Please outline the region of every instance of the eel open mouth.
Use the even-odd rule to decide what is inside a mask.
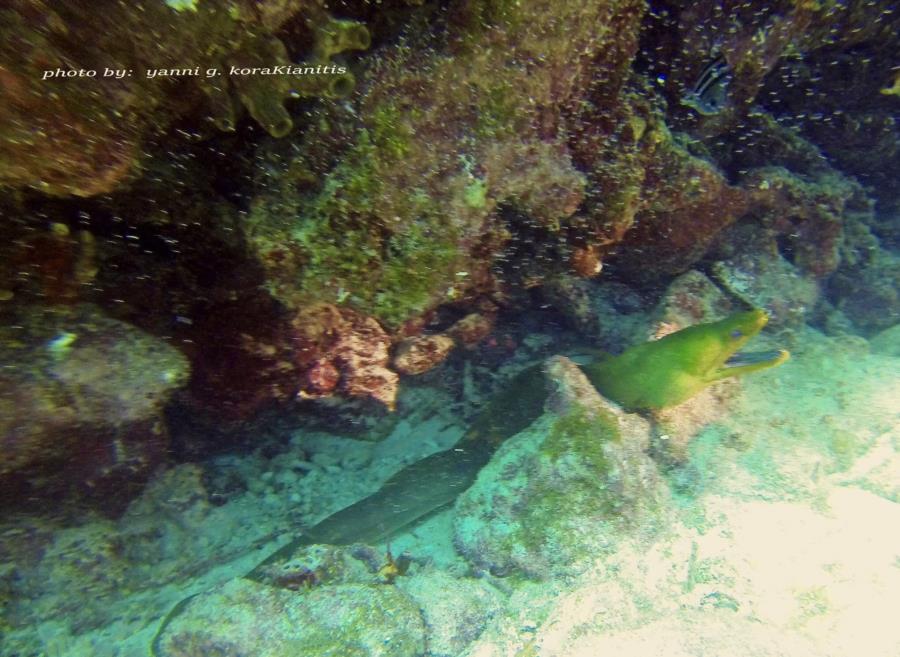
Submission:
[[[773,366],[784,360],[788,357],[788,351],[779,349],[777,350],[771,350],[755,352],[737,352],[730,356],[723,365],[723,369],[727,369],[752,365],[757,365],[764,364]]]
[[[771,349],[767,351],[739,351],[732,354],[722,365],[722,370],[728,370],[740,367],[750,367],[754,369],[762,369],[766,367],[773,367],[782,363],[790,357],[790,353],[784,349]]]

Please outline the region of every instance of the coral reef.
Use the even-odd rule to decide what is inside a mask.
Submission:
[[[706,160],[696,157],[661,127],[656,129],[652,146],[623,162],[599,160],[594,174],[600,183],[623,175],[620,169],[630,170],[629,178],[638,180],[631,185],[631,200],[626,202],[605,198],[587,208],[603,254],[614,250],[616,268],[635,280],[656,280],[685,272],[705,256],[723,230],[739,221],[752,218],[780,236],[793,253],[793,264],[803,273],[822,278],[833,272],[838,264],[843,225],[847,216],[855,212],[864,197],[859,186],[832,169],[821,169],[811,180],[778,167],[760,167],[744,172],[737,184],[730,184],[721,170]]]
[[[266,408],[300,399],[371,399],[393,409],[401,374],[418,375],[447,359],[453,344],[466,348],[459,360],[477,360],[487,353],[498,316],[547,301],[580,331],[617,349],[647,329],[653,299],[676,275],[702,268],[740,300],[768,308],[777,324],[797,326],[812,305],[831,328],[873,335],[897,320],[890,192],[870,192],[841,171],[878,183],[896,157],[892,86],[897,17],[885,15],[873,22],[863,3],[796,3],[669,6],[662,12],[635,0],[568,2],[463,0],[442,8],[394,3],[378,11],[349,3],[338,17],[317,0],[102,3],[95,18],[74,1],[51,3],[18,0],[5,7],[0,76],[0,184],[19,190],[0,201],[11,239],[0,247],[0,303],[13,314],[27,305],[98,303],[105,313],[179,345],[191,363],[192,376],[177,411],[216,427],[234,429]],[[698,115],[682,101],[718,48],[733,79],[722,115]],[[266,76],[261,69],[298,62],[315,67],[342,66],[344,73]],[[284,99],[303,95],[323,99],[291,117]],[[371,47],[370,27],[377,47],[351,67],[344,55]],[[16,406],[19,411],[55,405],[32,388],[37,402]],[[205,70],[233,68],[259,72],[205,77]],[[264,130],[239,122],[241,105]],[[503,338],[505,355],[522,340]],[[855,61],[864,75],[845,75]],[[703,301],[683,314],[703,314]],[[59,423],[75,422],[61,409]]]
[[[446,302],[457,302],[495,288],[489,262],[506,238],[495,209],[502,204],[516,207],[538,225],[555,232],[576,212],[584,193],[585,177],[574,168],[564,136],[565,114],[586,82],[596,54],[612,51],[620,36],[612,27],[621,22],[636,28],[640,18],[640,2],[561,3],[521,2],[514,8],[494,8],[488,3],[462,3],[450,17],[454,30],[441,42],[389,48],[372,59],[365,86],[355,102],[350,134],[337,141],[340,157],[316,158],[316,142],[334,143],[341,112],[335,111],[326,127],[306,133],[304,148],[285,167],[303,171],[315,183],[299,190],[287,180],[268,187],[257,197],[248,227],[248,241],[265,270],[270,291],[291,309],[318,303],[345,303],[393,328]],[[622,65],[628,53],[619,53],[615,65]]]
[[[77,1],[51,3],[16,0],[2,9],[0,60],[3,64],[0,86],[4,91],[0,104],[0,184],[33,187],[46,194],[90,196],[111,191],[138,165],[144,140],[167,127],[179,116],[196,115],[198,105],[221,130],[235,129],[238,99],[267,131],[278,137],[289,133],[293,123],[282,102],[291,95],[345,96],[353,87],[353,75],[346,71],[335,75],[242,74],[243,69],[296,65],[274,32],[297,13],[307,21],[311,35],[309,66],[329,65],[331,56],[343,50],[368,48],[369,40],[365,27],[350,21],[337,21],[327,14],[318,0],[274,0],[263,2],[208,0],[194,4],[189,11],[179,11],[158,0],[130,3],[102,2],[88,11]]]
[[[388,368],[390,338],[373,318],[363,316],[348,309],[326,304],[305,309],[294,318],[297,346],[295,353],[297,359],[306,370],[306,381],[301,384],[298,397],[311,399],[332,396],[336,391],[348,397],[369,397],[378,401],[393,411],[397,395],[398,375]]]
[[[85,300],[85,293],[97,277],[99,251],[96,237],[88,230],[73,231],[66,223],[54,222],[46,226],[11,224],[7,242],[4,246],[0,263],[0,292],[4,301],[18,304],[66,305]]]
[[[601,334],[600,318],[595,308],[593,289],[587,281],[572,275],[562,274],[549,280],[542,286],[541,290],[543,297],[563,314],[573,326],[586,336],[594,337]]]
[[[428,652],[435,657],[451,657],[461,654],[482,632],[493,616],[502,608],[503,600],[501,594],[483,579],[459,578],[434,568],[419,577],[406,578],[399,586],[414,599],[421,609],[427,632]]]
[[[834,272],[840,261],[839,249],[844,233],[844,225],[868,203],[858,184],[833,169],[811,178],[801,176],[780,168],[764,167],[750,172],[743,182],[753,200],[755,212],[762,215],[761,222],[780,236],[792,254],[792,262],[800,272],[820,279]]]
[[[888,328],[900,320],[900,258],[892,252],[879,249],[871,255],[864,267],[858,268],[848,267],[846,271],[839,271],[829,283],[829,292],[838,299],[837,307],[844,312],[861,331],[865,335],[871,335],[880,330]]]
[[[454,339],[445,335],[427,335],[404,340],[398,345],[396,353],[392,361],[393,368],[401,373],[410,375],[421,374],[433,368],[446,358],[455,345]]]
[[[480,308],[481,312],[470,313],[453,324],[445,331],[446,335],[456,340],[464,347],[470,349],[475,347],[493,331],[495,320],[496,307],[492,305]]]
[[[646,339],[657,339],[673,332],[692,325],[720,319],[738,310],[732,300],[706,276],[698,271],[691,270],[672,280],[657,303],[652,313],[652,322],[647,331]]]
[[[765,107],[778,117],[785,117],[808,139],[819,146],[836,166],[869,187],[869,192],[885,211],[896,212],[900,199],[888,173],[900,166],[900,136],[896,122],[897,97],[883,93],[883,88],[892,86],[897,57],[899,19],[894,12],[881,5],[868,6],[859,0],[842,5],[830,6],[819,13],[824,18],[802,36],[799,46],[804,52],[804,58],[785,58],[779,65],[779,75],[770,76],[764,91]]]
[[[637,280],[682,273],[703,257],[717,233],[751,210],[750,199],[739,187],[729,184],[722,172],[710,162],[694,156],[673,138],[663,126],[657,126],[641,139],[651,144],[642,151],[643,160],[635,160],[630,177],[639,179],[630,188],[630,200],[611,204],[604,199],[601,205],[592,209],[592,222],[601,227],[601,241],[623,254],[616,262],[617,266]],[[608,164],[601,161],[597,165],[604,178],[620,175]]]
[[[288,559],[257,568],[250,579],[236,579],[196,597],[167,619],[154,643],[154,654],[161,656],[194,654],[188,650],[212,649],[215,645],[228,645],[239,654],[291,655],[291,650],[309,650],[315,654],[368,655],[421,654],[423,643],[429,645],[429,654],[448,657],[456,654],[479,636],[491,614],[501,607],[501,594],[484,580],[456,577],[432,567],[423,567],[407,554],[394,556],[363,544],[341,547],[315,544],[299,547]],[[210,628],[207,621],[213,613],[223,619]],[[269,628],[265,634],[249,629],[263,625]]]
[[[393,368],[401,373],[412,375],[423,373],[433,368],[445,360],[457,345],[469,350],[476,348],[493,330],[496,307],[486,301],[482,306],[487,306],[486,311],[470,313],[455,322],[442,333],[417,336],[404,339],[397,345],[392,363]]]
[[[560,655],[626,652],[637,644],[689,655],[698,642],[726,653],[733,634],[744,653],[853,654],[862,628],[878,654],[894,655],[888,600],[896,599],[897,376],[900,269],[900,136],[898,132],[900,12],[884,1],[505,0],[133,0],[9,0],[0,7],[0,411],[0,500],[9,512],[0,527],[0,655],[153,653],[159,657]],[[756,381],[712,380],[785,360],[772,336],[757,335],[766,353],[729,358],[728,348],[762,328],[763,313],[799,358]],[[704,347],[651,358],[666,336],[697,323]],[[712,66],[722,106],[701,106],[698,85]],[[557,353],[593,353],[594,346],[622,354],[579,367]],[[748,320],[705,334],[706,324],[735,314]]]
[[[717,282],[731,294],[750,306],[765,309],[773,326],[796,326],[804,322],[807,315],[817,303],[819,295],[818,286],[813,278],[800,275],[794,267],[779,254],[774,240],[769,240],[762,250],[754,252],[747,250],[727,260],[713,263],[712,272]]]

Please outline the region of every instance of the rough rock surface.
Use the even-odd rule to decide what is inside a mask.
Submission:
[[[398,374],[388,368],[390,338],[379,323],[373,318],[364,316],[345,308],[325,304],[303,310],[294,321],[297,342],[296,357],[301,366],[306,367],[306,380],[301,383],[298,396],[302,398],[328,397],[338,391],[348,397],[371,397],[393,410],[397,396]]]
[[[392,362],[393,368],[403,374],[414,375],[426,372],[445,360],[455,345],[453,338],[445,335],[426,335],[404,340],[398,346]]]
[[[7,496],[14,491],[58,490],[96,497],[113,506],[124,505],[157,464],[164,460],[169,438],[161,410],[174,391],[185,383],[189,370],[186,358],[168,344],[122,322],[108,318],[95,307],[86,305],[51,309],[31,309],[0,329],[0,358],[6,366],[0,376],[0,426],[2,461],[0,473]],[[114,498],[107,498],[112,486],[116,491]]]
[[[667,497],[655,466],[645,453],[649,440],[649,427],[644,419],[624,413],[596,392],[576,365],[564,357],[554,357],[547,362],[546,371],[555,389],[547,403],[547,412],[528,429],[505,441],[489,464],[480,472],[476,483],[456,501],[455,539],[458,549],[476,567],[497,574],[521,573],[533,578],[543,579],[575,574],[589,565],[592,560],[612,549],[622,534],[652,532]]]
[[[428,653],[430,657],[454,657],[462,652],[472,641],[476,640],[498,611],[504,607],[501,594],[484,579],[458,578],[440,570],[435,569],[423,572],[421,576],[406,578],[398,582],[399,586],[414,599],[421,608],[427,631]]]
[[[760,253],[744,253],[727,260],[714,263],[712,269],[714,277],[726,290],[750,306],[766,310],[772,327],[796,326],[803,322],[818,300],[819,290],[817,282],[811,277],[800,274],[794,266],[780,256],[773,242],[767,251]]]
[[[255,655],[259,657],[293,657],[299,654],[357,657],[416,657],[423,654],[425,629],[418,608],[408,596],[394,586],[344,584],[298,591],[275,588],[243,579],[236,579],[194,598],[157,639],[157,651],[160,657],[201,657],[205,655]]]

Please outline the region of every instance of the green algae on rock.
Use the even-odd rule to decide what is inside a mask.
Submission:
[[[622,536],[654,531],[666,497],[665,486],[645,451],[649,444],[649,425],[642,417],[627,414],[597,394],[578,367],[566,358],[558,357],[549,360],[545,367],[554,389],[547,402],[547,411],[537,422],[504,443],[470,489],[461,495],[455,506],[455,539],[457,547],[474,566],[499,574],[522,574],[539,580],[577,573],[600,555],[611,549]]]
[[[641,4],[633,1],[545,3],[528,0],[491,13],[486,23],[475,3],[453,9],[454,33],[426,41],[427,49],[391,46],[372,56],[365,86],[353,101],[353,118],[330,121],[306,134],[307,143],[293,159],[303,161],[314,183],[299,192],[287,182],[262,191],[254,204],[248,240],[252,251],[265,269],[270,291],[291,309],[317,302],[344,303],[394,328],[441,305],[496,287],[490,261],[503,245],[505,226],[495,210],[503,203],[517,208],[552,232],[559,232],[577,209],[584,195],[585,177],[573,166],[562,128],[565,113],[587,81],[594,55],[621,38],[611,27],[613,19],[638,24]],[[335,155],[323,163],[302,154],[315,151],[314,141],[331,140],[340,129],[346,134]],[[516,52],[530,62],[527,67],[517,63]]]

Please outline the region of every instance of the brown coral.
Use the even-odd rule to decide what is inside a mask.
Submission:
[[[433,368],[445,360],[455,346],[455,342],[452,338],[445,335],[426,335],[403,340],[398,346],[393,361],[393,368],[404,374],[413,375],[421,374]]]
[[[298,393],[298,398],[309,399],[328,397],[336,391],[348,397],[371,398],[380,402],[392,411],[395,406],[398,384],[398,375],[387,367],[389,362],[390,337],[376,321],[347,309],[328,304],[322,304],[300,312],[293,321],[298,347],[295,353],[301,367],[306,369],[306,375]],[[339,380],[334,382],[335,373],[339,373]]]
[[[456,322],[447,329],[446,335],[460,343],[467,348],[471,348],[476,346],[494,330],[495,314],[489,311],[487,312],[471,313]]]

